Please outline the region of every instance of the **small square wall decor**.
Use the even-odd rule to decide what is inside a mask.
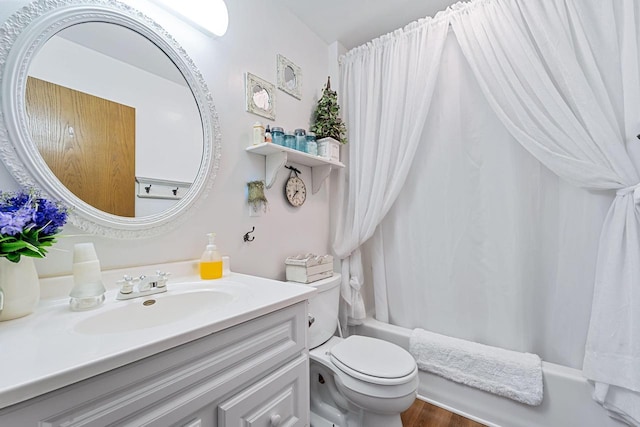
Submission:
[[[248,72],[246,74],[246,111],[274,120],[275,118],[275,89],[274,85]]]
[[[301,99],[302,85],[302,73],[300,68],[291,61],[282,55],[278,54],[277,57],[277,84],[279,89],[289,94],[298,99]]]

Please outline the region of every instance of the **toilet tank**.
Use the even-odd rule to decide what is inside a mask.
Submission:
[[[335,333],[338,323],[338,317],[341,275],[336,273],[332,277],[307,284],[316,288],[319,292],[309,300],[309,315],[315,319],[309,329],[309,347],[314,348],[322,344],[331,338]]]

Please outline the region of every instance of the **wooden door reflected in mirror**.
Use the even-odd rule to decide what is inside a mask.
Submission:
[[[131,107],[38,79],[29,76],[26,88],[26,111],[32,138],[49,168],[70,191],[90,205],[110,214],[126,217],[135,217],[135,109]]]

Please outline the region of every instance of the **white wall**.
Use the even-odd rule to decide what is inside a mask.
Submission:
[[[158,22],[184,47],[201,71],[212,93],[219,117],[222,134],[222,155],[220,167],[213,188],[199,212],[195,212],[177,229],[162,236],[136,240],[115,240],[94,236],[61,238],[45,260],[36,260],[41,277],[69,273],[71,266],[71,250],[75,242],[94,241],[103,269],[199,258],[206,244],[205,233],[213,231],[217,232],[217,244],[222,253],[230,255],[233,270],[278,279],[284,279],[284,260],[287,256],[301,252],[329,253],[329,185],[325,184],[318,193],[308,196],[306,203],[299,209],[290,207],[283,197],[283,188],[287,174],[282,171],[273,187],[265,192],[269,202],[269,212],[260,217],[251,219],[246,201],[246,182],[264,178],[264,157],[246,153],[244,148],[250,145],[251,126],[257,120],[267,120],[245,112],[244,73],[248,71],[276,84],[276,56],[279,52],[301,67],[303,75],[302,100],[298,100],[281,91],[277,91],[277,114],[275,123],[287,129],[308,128],[312,112],[328,73],[328,46],[297,19],[268,0],[261,1],[237,0],[228,2],[230,21],[227,35],[213,40],[143,0],[131,0],[131,4]],[[3,1],[0,5],[0,18],[4,19],[27,1]],[[16,189],[17,185],[5,168],[0,165],[0,190]],[[243,242],[242,237],[252,226],[256,227],[252,244]],[[310,168],[298,166],[309,189],[311,185]],[[65,226],[65,234],[80,234],[71,226]]]

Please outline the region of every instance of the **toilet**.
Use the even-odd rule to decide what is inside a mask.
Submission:
[[[341,276],[337,274],[330,278],[310,283],[319,292],[309,300],[310,325],[309,329],[310,367],[311,427],[402,427],[400,413],[409,408],[417,396],[418,370],[414,359],[409,352],[394,344],[378,339],[355,335],[344,339],[333,335],[337,327]]]

